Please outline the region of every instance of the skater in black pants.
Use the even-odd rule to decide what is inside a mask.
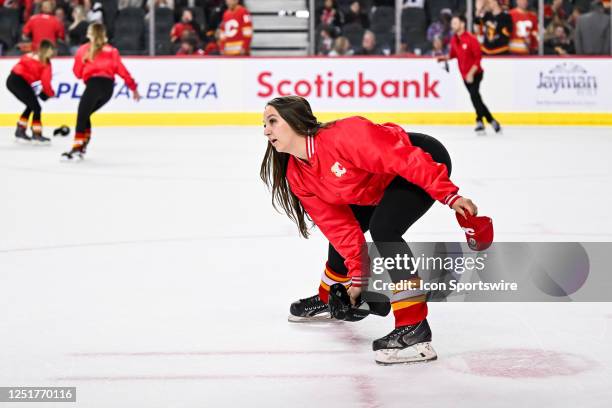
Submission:
[[[451,28],[454,34],[451,39],[450,48],[450,54],[447,56],[437,57],[438,61],[446,61],[457,57],[459,69],[467,89],[476,112],[476,126],[475,131],[478,133],[484,133],[485,129],[483,119],[486,119],[488,123],[492,126],[496,133],[501,132],[501,127],[498,121],[496,121],[484,103],[480,94],[480,84],[483,78],[483,70],[481,66],[481,61],[482,55],[479,42],[476,37],[466,31],[466,18],[462,15],[457,15],[452,18],[451,23]]]
[[[121,76],[128,87],[133,93],[133,99],[137,101],[141,99],[135,81],[122,63],[118,50],[107,43],[105,26],[100,23],[92,23],[88,29],[87,36],[89,43],[85,44],[78,49],[75,58],[73,70],[76,77],[84,80],[86,87],[79,103],[74,143],[71,150],[62,154],[63,158],[71,160],[76,157],[83,158],[91,138],[91,115],[107,103],[113,95],[114,81],[115,74]]]
[[[6,85],[9,91],[26,106],[18,121],[15,133],[17,140],[32,141],[47,143],[51,140],[43,136],[42,132],[41,113],[42,109],[37,96],[32,88],[31,84],[41,80],[42,88],[39,97],[44,101],[55,95],[54,91],[51,85],[52,72],[51,59],[55,54],[55,46],[49,40],[43,40],[40,44],[38,51],[34,53],[30,53],[23,56],[11,71],[7,79]],[[32,139],[26,134],[29,118],[32,113]]]

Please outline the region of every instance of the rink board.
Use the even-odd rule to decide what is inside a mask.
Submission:
[[[280,95],[296,94],[306,97],[322,121],[351,115],[368,116],[374,120],[416,124],[469,124],[474,122],[474,113],[466,90],[454,61],[447,72],[431,58],[218,58],[125,58],[125,64],[138,82],[143,99],[135,104],[122,81],[118,78],[112,100],[93,118],[96,126],[137,126],[256,125],[261,123],[261,112],[267,100]],[[484,101],[499,120],[507,124],[582,125],[612,125],[612,78],[608,75],[612,62],[610,58],[490,58],[483,61],[485,74],[481,89]],[[54,125],[74,122],[79,99],[85,86],[72,75],[72,58],[59,58],[53,61],[53,84],[58,97],[43,104],[45,124]],[[0,125],[12,125],[23,106],[6,90],[0,100]],[[5,80],[16,58],[0,59],[1,81]]]

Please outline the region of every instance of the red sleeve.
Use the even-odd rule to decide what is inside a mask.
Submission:
[[[74,58],[73,72],[78,79],[82,79],[83,75],[83,71],[84,65],[83,61],[84,53],[86,52],[86,48],[87,47],[83,46],[78,49],[76,54]]]
[[[391,174],[400,176],[422,188],[433,198],[444,204],[452,205],[458,197],[457,193],[459,189],[450,181],[446,165],[433,161],[431,155],[420,148],[410,144],[409,138],[401,128],[394,124],[377,125],[364,118],[354,118],[343,122],[346,122],[341,126],[345,136],[337,140],[346,142],[337,143],[337,149],[343,157],[357,167],[376,174]]]
[[[480,66],[480,65],[482,58],[482,53],[480,44],[478,40],[475,36],[470,36],[470,45],[471,51],[475,61],[474,64]]]
[[[325,202],[313,194],[302,189],[295,177],[290,176],[291,172],[288,168],[289,180],[292,192],[297,196],[306,211],[315,224],[338,252],[345,260],[345,264],[348,270],[348,274],[353,280],[354,286],[362,286],[362,268],[368,264],[364,262],[365,256],[365,238],[353,213],[348,205],[334,205]]]
[[[131,75],[127,69],[123,64],[118,50],[114,49],[113,51],[114,55],[115,65],[116,69],[116,73],[122,78],[130,90],[134,91],[138,87]]]
[[[174,42],[179,38],[178,31],[178,23],[172,27],[170,34],[170,38],[172,42]]]
[[[251,17],[249,13],[246,9],[243,9],[242,18],[242,22],[243,24],[242,29],[242,33],[244,41],[243,47],[246,53],[248,54],[250,50],[250,45],[252,40],[253,32],[253,28],[252,21]]]
[[[43,91],[47,96],[52,97],[56,94],[55,93],[53,89],[51,84],[52,74],[52,68],[51,63],[47,63],[49,64],[46,64],[42,72],[41,77],[41,82]]]
[[[28,38],[31,34],[31,28],[32,22],[31,24],[31,19],[32,18],[28,19],[26,23],[23,27],[22,32],[24,36],[28,36]]]

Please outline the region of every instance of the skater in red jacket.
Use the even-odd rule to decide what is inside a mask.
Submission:
[[[476,215],[478,209],[470,199],[458,196],[458,188],[450,180],[451,160],[444,146],[434,138],[423,134],[405,132],[400,126],[390,123],[379,125],[361,117],[351,117],[324,124],[318,122],[306,100],[296,96],[273,98],[264,110],[264,133],[269,142],[261,168],[260,176],[271,189],[274,205],[280,206],[299,227],[301,235],[308,237],[307,216],[313,221],[329,241],[328,259],[319,288],[319,294],[293,303],[290,309],[290,321],[321,320],[326,312],[330,286],[339,283],[347,286],[352,303],[356,301],[367,284],[367,267],[363,258],[364,232],[369,231],[375,243],[396,243],[404,254],[412,255],[402,236],[437,200],[459,213]],[[430,344],[431,333],[427,320],[426,294],[410,290],[396,292],[390,301],[395,318],[395,329],[387,335],[373,342],[377,362],[384,364],[402,363],[435,359],[437,355]],[[414,273],[407,278],[406,271],[388,270],[393,281],[419,278]]]
[[[37,96],[31,86],[33,82],[41,81],[42,89],[39,95],[40,99],[44,101],[56,94],[51,86],[52,72],[51,60],[55,53],[55,47],[52,42],[46,40],[42,40],[36,52],[30,53],[22,56],[9,75],[6,84],[9,91],[26,106],[18,121],[15,136],[19,140],[46,143],[50,142],[50,139],[43,136],[42,132],[41,113],[42,109],[38,101]],[[32,139],[26,134],[29,118],[33,112],[32,125]]]
[[[83,158],[88,144],[91,138],[91,115],[107,103],[112,96],[113,92],[115,75],[119,75],[133,93],[134,100],[139,102],[140,98],[137,88],[137,84],[123,64],[118,50],[107,43],[106,29],[102,23],[92,23],[88,29],[87,36],[89,43],[82,45],[76,52],[73,69],[75,76],[85,82],[86,86],[79,103],[74,143],[71,150],[62,154],[63,158],[71,160],[76,157]]]

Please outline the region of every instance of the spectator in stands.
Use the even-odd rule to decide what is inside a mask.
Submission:
[[[359,26],[364,29],[368,29],[370,25],[369,18],[366,12],[364,12],[361,5],[359,1],[352,1],[348,10],[345,17],[345,24],[354,24]]]
[[[544,21],[545,25],[550,24],[555,16],[560,17],[563,21],[566,17],[566,13],[564,7],[564,0],[552,0],[552,4],[546,4],[544,8]]]
[[[334,35],[335,31],[330,27],[325,26],[319,30],[319,34],[317,52],[318,55],[327,55],[332,50],[334,42]]]
[[[371,30],[366,30],[364,33],[361,46],[358,50],[355,51],[355,55],[384,55],[382,51],[377,47],[375,34]]]
[[[221,55],[219,44],[220,32],[219,30],[212,30],[208,32],[207,31],[205,41],[206,39],[206,44],[203,51],[205,55]]]
[[[452,18],[452,12],[449,8],[445,8],[441,10],[437,20],[431,23],[427,30],[427,40],[432,43],[434,42],[434,38],[437,37],[442,41],[444,49],[447,50],[452,35],[450,27],[450,22]]]
[[[546,55],[566,55],[575,53],[575,48],[572,40],[569,35],[569,29],[563,25],[558,25],[554,27],[554,31],[555,37],[545,42],[544,50]]]
[[[432,49],[430,50],[429,55],[434,57],[443,56],[447,54],[448,52],[443,40],[441,36],[437,35],[433,37],[432,42]]]
[[[553,14],[551,22],[547,25],[544,34],[544,42],[554,39],[556,35],[555,31],[557,26],[561,26],[565,27],[567,32],[570,37],[573,37],[573,27],[558,14]]]
[[[70,53],[74,55],[79,46],[87,42],[88,41],[87,37],[88,23],[85,14],[85,10],[83,6],[79,5],[73,8],[72,14],[73,22],[68,28],[68,34],[70,46]]]
[[[103,11],[103,6],[101,2],[97,1],[95,1],[87,13],[87,19],[89,23],[103,23],[104,18]]]
[[[227,9],[224,13],[220,26],[220,44],[221,54],[227,56],[250,55],[250,46],[253,34],[253,27],[250,14],[246,8],[239,4],[239,0],[226,0]]]
[[[319,11],[318,16],[316,20],[319,26],[337,27],[338,31],[344,23],[344,17],[342,13],[337,6],[335,0],[325,0],[323,8]]]
[[[604,8],[600,0],[594,0],[591,11],[577,18],[574,42],[575,42],[576,54],[581,55],[610,55],[610,28],[610,16],[606,15]]]
[[[175,24],[172,28],[170,34],[170,40],[174,43],[181,41],[184,32],[190,32],[197,36],[197,29],[193,21],[193,15],[191,10],[185,9],[182,13],[181,21]]]
[[[62,25],[64,28],[64,32],[68,31],[67,30],[68,25],[68,21],[66,18],[65,10],[62,8],[59,8],[59,7],[55,9],[54,14],[55,16]]]
[[[64,27],[54,14],[54,5],[52,1],[47,0],[42,2],[41,7],[41,14],[37,14],[31,17],[24,26],[22,32],[24,37],[31,37],[32,43],[32,50],[36,51],[41,41],[45,39],[49,40],[55,45],[58,40],[64,40],[65,36]]]
[[[508,54],[509,50],[509,42],[513,29],[512,19],[508,13],[504,11],[497,0],[476,0],[476,23],[480,26],[479,30],[483,37],[482,44],[482,52],[486,55],[497,55]]]
[[[538,22],[538,18],[536,14],[528,9],[529,0],[516,0],[516,8],[512,9],[509,13],[512,19],[513,27],[511,38],[509,44],[510,52],[515,55],[527,55],[538,52],[539,33]]]
[[[350,42],[347,37],[341,36],[335,39],[333,48],[328,54],[329,57],[348,56],[352,55],[353,53]]]
[[[194,33],[190,32],[186,32],[185,39],[181,40],[180,46],[176,54],[178,56],[200,55],[204,55],[204,51],[198,48],[198,41]]]

